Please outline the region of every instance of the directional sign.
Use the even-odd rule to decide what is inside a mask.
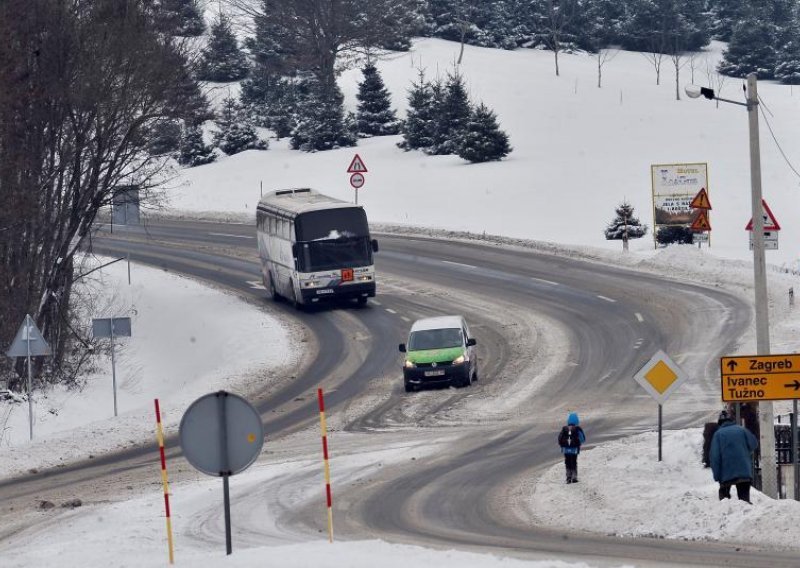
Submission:
[[[783,400],[800,399],[800,354],[781,354],[775,355],[724,357],[720,358],[722,399],[726,402],[740,402],[766,400]]]
[[[762,199],[762,214],[764,225],[762,230],[769,231],[776,231],[781,229],[781,228],[774,215],[764,199]],[[746,227],[746,231],[753,231],[753,220],[751,218]]]
[[[51,354],[50,348],[30,315],[26,315],[26,317],[19,329],[11,346],[6,353],[8,357],[42,356]]]
[[[634,378],[659,404],[663,404],[677,387],[687,380],[688,376],[660,349],[636,374]]]
[[[347,170],[348,173],[364,173],[368,172],[365,164],[357,153],[352,160]]]
[[[690,226],[690,230],[699,232],[706,231],[710,231],[711,229],[710,223],[708,219],[707,213],[705,210],[701,210]]]
[[[777,231],[764,231],[763,236],[763,246],[765,250],[778,250],[779,246],[778,238],[779,232]],[[752,251],[754,244],[753,233],[752,230],[749,234],[749,247]]]
[[[705,188],[701,188],[701,189],[698,193],[693,199],[690,204],[691,208],[708,210],[712,209],[708,196],[707,192]]]

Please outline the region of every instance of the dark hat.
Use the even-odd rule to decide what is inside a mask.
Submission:
[[[732,419],[728,414],[727,410],[722,410],[719,415],[718,420],[718,425],[724,423],[722,422],[731,421]]]

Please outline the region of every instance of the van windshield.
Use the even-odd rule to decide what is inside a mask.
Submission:
[[[408,348],[412,351],[458,347],[463,345],[462,334],[461,329],[455,328],[448,328],[446,329],[440,329],[422,330],[411,333]]]

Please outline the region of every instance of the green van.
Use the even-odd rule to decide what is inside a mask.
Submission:
[[[399,344],[400,352],[406,353],[403,369],[405,390],[411,392],[426,386],[453,386],[462,387],[471,385],[472,381],[478,380],[478,362],[475,350],[476,340],[472,337],[466,322],[462,316],[441,316],[418,320],[412,325],[407,344]]]

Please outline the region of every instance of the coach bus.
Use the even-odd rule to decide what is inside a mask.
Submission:
[[[257,236],[264,285],[272,299],[286,298],[296,307],[322,301],[352,299],[363,305],[369,297],[375,297],[376,287],[373,253],[378,251],[378,242],[370,237],[366,214],[363,207],[327,196],[309,188],[275,190],[262,196],[257,208]]]

